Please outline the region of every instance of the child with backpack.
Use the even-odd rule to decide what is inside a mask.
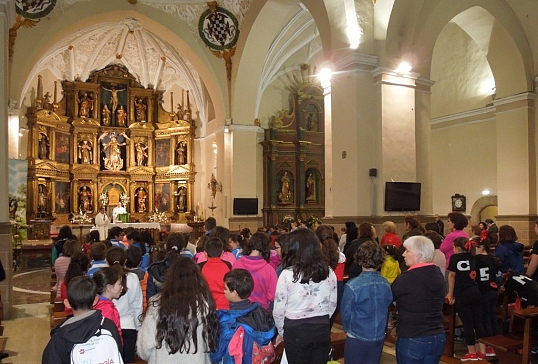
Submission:
[[[65,364],[73,362],[78,363],[87,362],[104,363],[106,362],[123,364],[121,353],[122,349],[121,339],[116,327],[112,321],[102,316],[101,311],[92,309],[99,299],[97,295],[97,284],[91,278],[84,276],[79,276],[72,279],[67,287],[67,298],[63,303],[73,311],[73,316],[51,332],[51,338],[42,355],[42,364]]]
[[[254,281],[250,273],[244,269],[234,269],[224,276],[224,287],[225,296],[230,304],[230,310],[218,310],[219,324],[219,349],[211,354],[211,361],[226,364],[238,363],[240,360],[242,364],[271,363],[275,358],[275,352],[271,341],[276,335],[276,329],[273,317],[256,302],[250,303],[249,297],[254,287]]]

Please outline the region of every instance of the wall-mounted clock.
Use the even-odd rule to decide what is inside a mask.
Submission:
[[[455,211],[466,211],[466,197],[462,195],[456,194],[450,198],[452,198],[452,210]]]

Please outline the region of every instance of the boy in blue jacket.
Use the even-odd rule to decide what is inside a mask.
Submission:
[[[230,310],[218,310],[219,324],[219,347],[217,352],[210,354],[211,361],[226,364],[236,363],[234,357],[241,356],[243,364],[257,363],[275,356],[272,340],[276,335],[276,327],[272,316],[257,303],[251,303],[248,298],[253,290],[254,282],[250,273],[244,269],[234,269],[224,275],[225,298],[230,302]],[[244,332],[243,338],[238,334]]]

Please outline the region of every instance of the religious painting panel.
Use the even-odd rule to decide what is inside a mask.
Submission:
[[[162,212],[166,212],[170,211],[170,183],[156,183],[154,191],[154,206],[156,211]]]
[[[102,144],[100,162],[101,170],[108,170],[113,171],[124,170],[126,169],[126,165],[125,161],[127,152],[125,146],[127,145],[128,137],[124,132],[119,134],[114,131],[108,131],[103,133],[102,133],[98,140]]]
[[[143,97],[137,96],[134,101],[135,113],[135,122],[147,122],[147,111],[148,99]]]
[[[70,182],[54,182],[54,191],[55,195],[54,197],[55,201],[55,205],[54,212],[59,214],[64,213],[70,213]]]
[[[106,126],[127,127],[128,101],[127,89],[128,89],[126,84],[114,84],[106,82],[102,82],[100,90],[100,98],[101,102],[100,106],[101,114],[101,125]]]
[[[67,134],[56,132],[55,135],[55,160],[60,163],[70,163],[69,157],[70,145],[69,139],[70,141],[69,135]]]
[[[165,167],[170,165],[170,139],[160,139],[155,141],[155,167]]]

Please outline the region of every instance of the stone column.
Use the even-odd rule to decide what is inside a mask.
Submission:
[[[9,177],[8,164],[8,117],[9,81],[9,71],[10,67],[8,57],[9,29],[14,18],[13,0],[0,0],[0,96],[0,134],[0,185],[4,186],[8,186]],[[12,305],[12,252],[11,227],[8,216],[9,195],[4,187],[4,193],[0,194],[0,238],[0,259],[6,272],[6,279],[0,283],[0,290],[3,307],[3,318],[9,318],[10,309]]]
[[[534,223],[537,213],[537,157],[538,153],[536,143],[537,137],[535,108],[536,98],[536,93],[526,92],[504,98],[494,100],[496,120],[497,164],[497,184],[498,210],[497,225],[510,224],[516,231],[521,242],[526,243],[534,242]]]
[[[378,169],[377,181],[378,185],[377,194],[377,205],[381,215],[385,214],[383,210],[384,202],[384,182],[391,181],[413,182],[418,181],[417,168],[417,153],[422,153],[417,147],[416,103],[416,86],[415,82],[417,74],[400,75],[391,70],[384,68],[378,68],[373,71],[375,83],[375,91],[377,99],[376,110],[376,116],[377,130],[373,137],[376,143],[375,150],[377,154],[376,164]],[[421,125],[418,131],[420,136],[424,136],[421,130]]]

